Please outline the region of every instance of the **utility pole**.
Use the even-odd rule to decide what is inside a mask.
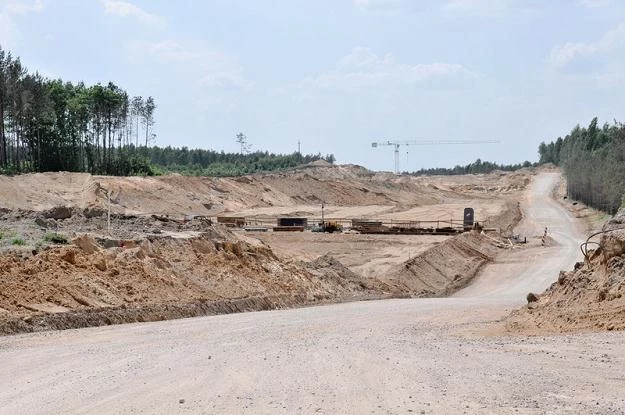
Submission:
[[[110,236],[111,234],[111,209],[110,194],[110,190],[109,190],[102,187],[98,181],[97,185],[98,187],[96,191],[101,191],[106,194],[107,200],[107,231]]]

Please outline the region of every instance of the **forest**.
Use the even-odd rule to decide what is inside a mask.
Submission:
[[[563,168],[567,180],[567,192],[569,197],[613,215],[621,207],[625,190],[625,125],[616,121],[612,124],[606,123],[599,127],[597,118],[593,118],[588,127],[582,127],[578,125],[564,138],[560,137],[549,143],[542,142],[539,147],[540,164],[552,163]]]
[[[0,48],[0,174],[54,171],[87,172],[108,175],[150,175],[171,172],[193,175],[225,176],[284,169],[321,159],[334,163],[334,156],[291,154],[283,155],[259,151],[250,152],[245,135],[241,133],[232,138],[241,146],[241,153],[227,153],[208,150],[153,146],[156,136],[153,131],[156,104],[153,98],[133,97],[114,83],[87,85],[47,79],[36,73],[29,73],[18,58]]]
[[[417,171],[405,174],[416,176],[439,175],[454,175],[477,174],[482,173],[486,174],[497,170],[504,171],[515,171],[523,168],[534,167],[538,164],[527,161],[522,163],[506,165],[501,165],[493,162],[483,161],[479,158],[474,162],[463,166],[457,165],[452,168],[435,168],[421,169]]]
[[[40,172],[45,171],[81,171],[99,174],[115,174],[120,175],[149,174],[150,167],[145,156],[140,150],[141,146],[146,147],[154,137],[152,130],[156,105],[153,98],[131,97],[122,89],[110,81],[107,85],[98,84],[91,86],[47,79],[37,73],[29,73],[20,60],[0,48],[0,173]]]
[[[173,148],[168,146],[163,148],[159,147],[151,147],[147,149],[148,158],[156,174],[175,172],[186,175],[201,176],[232,176],[287,169],[322,159],[332,164],[335,160],[333,155],[320,156],[322,154],[308,155],[303,155],[297,152],[285,155],[260,151],[236,153],[228,153],[211,150],[180,148]]]

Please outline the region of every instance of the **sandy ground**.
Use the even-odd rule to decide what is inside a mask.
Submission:
[[[621,371],[625,364],[625,333],[610,333],[532,337],[508,335],[498,331],[499,322],[510,310],[522,304],[527,291],[540,291],[556,278],[558,267],[568,268],[578,259],[572,248],[580,236],[569,213],[545,194],[558,180],[557,175],[547,174],[537,177],[530,197],[523,207],[529,216],[522,226],[533,232],[540,232],[547,221],[557,245],[525,251],[528,255],[513,253],[486,270],[475,284],[448,299],[394,300],[354,303],[292,310],[242,314],[0,338],[0,360],[4,365],[0,381],[0,413],[355,413],[532,413],[623,413],[625,409],[625,379]]]
[[[277,253],[285,258],[292,259],[311,260],[322,255],[331,255],[353,271],[361,275],[369,277],[377,277],[384,276],[392,267],[407,261],[428,249],[450,238],[449,236],[380,235],[352,234],[334,235],[336,234],[308,233],[281,234],[268,232],[270,233],[254,233],[250,235],[263,241],[273,248]]]
[[[506,228],[517,220],[517,206],[534,171],[465,176],[420,178],[370,172],[357,166],[303,166],[293,171],[231,178],[205,178],[174,175],[159,177],[108,177],[69,173],[49,173],[0,178],[0,334],[158,320],[246,310],[261,310],[369,298],[447,295],[470,281],[487,261],[495,256],[489,240],[479,237],[423,236],[295,233],[265,233],[231,232],[215,222],[215,214],[246,216],[248,220],[285,215],[319,217],[322,200],[328,217],[371,218],[386,220],[460,220],[464,207],[475,207],[477,221],[496,228]],[[111,195],[111,230],[107,230],[107,200],[104,188]],[[86,250],[69,242],[83,240],[84,234],[90,241]],[[60,236],[69,244],[60,245],[50,240]],[[308,263],[322,256],[326,259],[311,267]]]

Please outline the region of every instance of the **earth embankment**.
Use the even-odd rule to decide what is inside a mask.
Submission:
[[[219,179],[170,176],[151,178],[98,177],[87,174],[49,173],[0,178],[0,332],[8,333],[169,319],[209,314],[270,309],[377,298],[446,295],[469,283],[481,268],[495,257],[496,249],[489,239],[473,233],[457,236],[382,235],[297,233],[249,233],[215,224],[215,214],[246,216],[315,215],[321,200],[325,201],[328,214],[357,218],[373,217],[388,220],[436,220],[459,216],[466,205],[474,207],[480,222],[504,228],[518,220],[518,204],[531,178],[530,172],[450,177],[417,178],[370,172],[356,166],[309,166],[289,172]],[[107,220],[107,191],[111,198],[111,229]]]
[[[580,246],[587,254],[583,261],[577,263],[573,269],[561,271],[556,281],[543,294],[538,294],[524,307],[514,312],[507,320],[507,327],[510,331],[528,333],[547,333],[560,332],[625,330],[625,211],[621,211],[604,225],[603,231],[590,240],[590,244]]]

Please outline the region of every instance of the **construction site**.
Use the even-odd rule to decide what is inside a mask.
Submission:
[[[519,201],[533,173],[492,174],[477,178],[431,179],[401,177],[371,172],[356,166],[331,166],[317,163],[292,172],[219,179],[168,176],[153,178],[98,177],[87,174],[55,173],[5,177],[0,184],[2,191],[2,279],[8,285],[0,299],[0,331],[7,333],[45,329],[47,324],[72,328],[71,317],[77,315],[77,325],[92,325],[87,320],[93,315],[113,313],[121,307],[131,321],[151,320],[186,315],[188,308],[220,308],[229,313],[228,301],[250,299],[244,309],[281,307],[364,298],[440,295],[468,283],[499,246],[508,246],[514,225],[520,218]],[[446,252],[451,253],[458,243],[467,248],[452,255],[458,259],[458,266],[433,262],[427,274],[412,275],[406,266],[412,261]],[[412,281],[398,282],[408,272]],[[94,317],[94,326],[103,322]],[[122,315],[112,321],[124,321]]]
[[[600,332],[625,330],[622,275],[623,239],[612,231],[582,258],[579,245],[583,238],[605,225],[602,215],[565,199],[565,186],[557,169],[548,167],[478,175],[414,177],[372,172],[358,166],[316,162],[291,171],[229,178],[206,178],[171,175],[156,177],[118,177],[73,173],[50,173],[0,177],[0,284],[0,334],[0,358],[14,362],[10,370],[21,371],[16,348],[2,354],[5,344],[27,341],[27,333],[82,328],[96,344],[107,344],[115,325],[127,340],[180,327],[187,332],[178,341],[199,341],[222,369],[210,369],[211,360],[182,359],[175,376],[188,377],[200,366],[207,371],[194,386],[164,390],[156,385],[146,396],[163,393],[171,411],[191,394],[196,409],[208,405],[195,393],[213,370],[222,371],[225,384],[213,386],[226,400],[210,400],[216,411],[239,407],[229,388],[241,388],[236,373],[274,372],[272,347],[292,365],[312,350],[308,348],[291,349],[287,340],[276,342],[262,333],[275,323],[290,328],[291,318],[314,325],[308,335],[296,328],[279,334],[321,347],[320,361],[337,361],[334,352],[327,352],[323,333],[331,313],[341,313],[341,330],[348,334],[333,351],[351,356],[356,367],[376,367],[385,374],[390,368],[370,360],[391,345],[366,341],[375,331],[386,341],[399,341],[397,313],[411,321],[409,330],[417,336],[406,344],[411,353],[425,353],[441,369],[457,375],[454,381],[446,381],[430,373],[438,392],[432,396],[420,389],[403,406],[477,410],[486,407],[530,409],[547,405],[566,405],[575,413],[595,406],[592,384],[604,386],[602,409],[620,408],[625,404],[613,386],[596,374],[589,383],[578,384],[576,403],[565,397],[554,398],[554,372],[566,377],[572,374],[555,371],[547,353],[525,361],[533,349],[552,350],[568,343],[569,337],[553,337],[556,333]],[[512,395],[499,403],[487,392],[469,396],[468,386],[475,382],[490,383],[500,373],[496,367],[479,365],[485,358],[508,363],[512,379],[526,379],[531,371],[541,371],[545,380],[528,386],[527,394],[539,394],[534,400]],[[621,362],[625,338],[609,339],[601,361]],[[402,353],[394,356],[407,382],[420,371],[417,360]],[[68,331],[41,338],[44,343],[64,338],[78,343],[81,331]],[[262,385],[250,392],[262,407],[271,407],[272,391],[259,395]],[[338,397],[330,402],[331,410],[344,411],[346,400]],[[222,347],[225,340],[246,357],[240,360]],[[70,380],[57,384],[59,397],[76,384]],[[140,377],[146,377],[148,359],[135,363]],[[562,359],[574,359],[577,348],[563,350]],[[591,366],[597,357],[593,353],[577,363]],[[45,408],[68,408],[67,403],[50,401]],[[132,400],[142,408],[155,409],[149,401]],[[322,365],[314,377],[336,370]],[[100,380],[89,385],[89,394],[103,386]],[[291,382],[303,374],[294,369],[287,375]],[[453,390],[456,398],[448,399],[439,391]],[[120,401],[114,408],[124,411],[132,408]],[[43,383],[53,372],[44,371],[38,379]],[[224,315],[210,320],[182,318]],[[201,356],[195,348],[178,352]],[[584,337],[576,348],[595,340]],[[288,401],[286,408],[306,403]],[[49,359],[43,351],[33,359]],[[358,372],[340,371],[358,379]],[[59,359],[48,370],[65,364]],[[254,344],[260,353],[252,353],[249,344]],[[128,356],[142,355],[138,348]],[[466,357],[484,355],[476,361]],[[243,312],[281,310],[268,313]],[[579,258],[574,270],[568,268]]]

